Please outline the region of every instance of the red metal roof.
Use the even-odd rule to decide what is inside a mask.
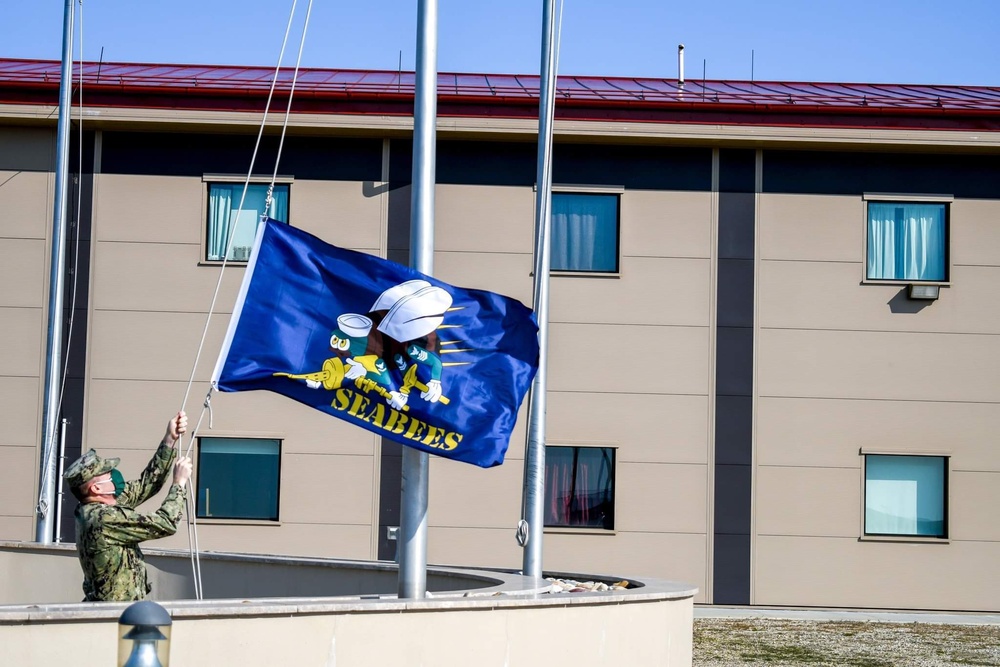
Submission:
[[[781,117],[800,113],[974,116],[994,116],[1000,112],[1000,88],[979,86],[901,85],[844,83],[698,80],[688,79],[682,87],[676,79],[560,76],[557,87],[557,107],[583,107],[604,109],[591,117],[605,119],[633,117],[638,120],[655,120],[645,112],[651,109],[697,112],[725,110],[740,117],[748,112],[764,112]],[[245,101],[236,105],[232,100],[266,96],[275,69],[260,67],[113,63],[87,63],[82,64],[85,89],[107,95],[100,102],[122,96],[121,105],[141,104],[142,95],[160,99],[148,106],[187,107],[187,97],[230,98],[230,102],[196,103],[197,108],[250,108]],[[398,106],[388,110],[372,104],[344,108],[343,102],[413,99],[415,77],[412,72],[302,68],[295,86],[296,100],[340,100],[340,106],[306,107],[306,110],[363,113],[397,113]],[[497,105],[525,106],[538,97],[538,75],[439,73],[437,94],[444,105],[443,115],[456,114],[463,109],[478,115]],[[60,73],[59,61],[0,59],[0,90],[49,89],[58,84]],[[279,72],[276,93],[286,96],[292,84],[293,69],[285,68]],[[80,79],[79,64],[73,64],[74,82]],[[526,116],[524,110],[494,115]],[[0,94],[0,101],[12,101],[8,95]],[[620,116],[615,110],[631,110]]]
[[[740,104],[885,107],[904,109],[937,108],[980,110],[1000,109],[1000,88],[975,86],[907,85],[756,81],[687,80],[681,87],[676,79],[560,76],[557,87],[560,98],[575,100],[637,102],[694,102]],[[269,90],[274,69],[257,67],[107,63],[84,63],[83,85],[175,89],[207,89],[233,93]],[[410,72],[302,68],[299,72],[295,90],[305,93],[414,94],[414,74]],[[534,75],[439,73],[438,90],[440,96],[511,98],[537,98],[539,77]],[[0,59],[0,83],[58,83],[61,65],[56,61]],[[279,73],[277,90],[287,90],[292,82],[293,70],[284,67]],[[80,80],[79,64],[73,64],[73,80]]]

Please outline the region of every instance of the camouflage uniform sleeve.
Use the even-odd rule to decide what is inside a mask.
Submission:
[[[184,504],[185,489],[175,484],[170,487],[167,496],[159,509],[152,514],[142,514],[130,508],[117,505],[111,507],[103,516],[102,535],[110,544],[129,545],[144,541],[173,535],[177,529]]]
[[[170,472],[170,467],[177,455],[176,448],[162,441],[138,480],[127,482],[124,492],[117,498],[117,504],[129,508],[134,508],[141,504],[160,491]]]

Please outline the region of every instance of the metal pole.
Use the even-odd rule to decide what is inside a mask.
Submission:
[[[57,429],[60,387],[60,374],[62,365],[64,276],[66,245],[65,240],[69,142],[69,116],[71,97],[72,38],[74,17],[73,0],[66,0],[64,14],[60,93],[57,128],[54,214],[51,247],[46,354],[46,368],[39,481],[39,498],[35,537],[36,543],[49,544],[53,539],[52,512],[55,488],[56,458],[55,436]]]
[[[63,481],[62,477],[64,469],[65,453],[66,435],[68,420],[64,418],[60,420],[61,427],[60,430],[60,443],[58,455],[58,473],[56,479],[57,485],[55,497],[55,543],[61,543],[61,522],[63,490]]]
[[[551,167],[554,100],[557,74],[555,70],[555,39],[554,0],[544,0],[541,60],[537,174],[536,179],[534,297],[534,308],[539,327],[540,358],[538,370],[534,379],[529,401],[527,441],[524,472],[524,497],[522,521],[527,522],[527,538],[523,554],[523,572],[525,576],[542,577],[542,563],[545,454],[545,435],[550,243],[552,174]]]
[[[432,275],[434,244],[434,210],[437,74],[437,0],[418,0],[417,43],[411,209],[410,266],[425,274]],[[399,556],[398,594],[400,598],[424,598],[426,590],[427,521],[429,454],[404,446],[402,453],[402,495],[398,550]]]

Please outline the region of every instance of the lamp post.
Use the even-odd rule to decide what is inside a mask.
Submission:
[[[170,634],[172,622],[170,616],[163,607],[152,601],[140,601],[129,606],[119,618],[118,667],[169,667],[169,654]]]

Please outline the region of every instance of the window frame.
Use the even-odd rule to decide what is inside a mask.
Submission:
[[[224,174],[202,174],[202,180],[201,231],[200,266],[221,266],[224,260],[218,260],[208,259],[209,222],[208,218],[211,184],[229,184],[270,185],[272,180],[269,176],[251,176],[248,180],[246,175]],[[288,175],[279,175],[274,178],[274,185],[287,185],[289,190],[288,199],[288,220],[285,224],[291,224],[292,214],[292,196],[294,176]],[[227,266],[246,266],[249,260],[239,260],[231,259],[224,262]]]
[[[863,204],[863,229],[862,240],[861,283],[873,285],[894,285],[903,286],[913,284],[926,285],[951,286],[952,272],[952,206],[955,196],[946,194],[879,193],[864,193],[862,198]],[[944,280],[888,279],[868,278],[869,225],[869,202],[909,204],[930,204],[939,203],[944,205],[945,213],[945,254],[944,263],[946,276]]]
[[[895,542],[937,544],[949,544],[951,540],[951,520],[950,515],[951,505],[952,452],[943,450],[923,450],[919,451],[909,450],[894,450],[862,448],[858,451],[861,457],[860,473],[861,493],[859,542]],[[939,458],[943,460],[942,505],[943,536],[866,533],[867,487],[867,465],[869,456],[885,456]]]
[[[545,478],[548,478],[549,448],[611,450],[611,528],[600,526],[574,526],[552,525],[546,524],[543,518],[543,533],[559,534],[616,535],[617,526],[617,514],[618,460],[619,446],[614,444],[585,442],[568,442],[562,441],[553,443],[546,443],[546,463]],[[545,487],[545,496],[541,501],[546,504],[551,501],[548,496],[550,488],[546,482]],[[543,509],[543,517],[545,513]]]
[[[202,523],[277,526],[281,526],[281,482],[283,462],[284,439],[281,435],[271,433],[251,434],[236,433],[224,434],[213,433],[212,435],[198,435],[197,440],[195,468],[195,473],[189,483],[193,487],[194,497],[194,508],[196,520]],[[252,440],[273,441],[277,443],[278,449],[277,453],[278,463],[275,480],[275,490],[277,502],[275,519],[249,518],[200,515],[200,500],[201,485],[202,443],[206,440]]]
[[[553,184],[551,193],[553,197],[560,194],[616,195],[617,201],[616,242],[616,271],[583,271],[560,269],[552,269],[551,264],[551,255],[549,265],[549,275],[559,277],[606,278],[620,278],[622,274],[622,252],[623,198],[625,187],[620,185]],[[533,188],[537,191],[537,185]]]

